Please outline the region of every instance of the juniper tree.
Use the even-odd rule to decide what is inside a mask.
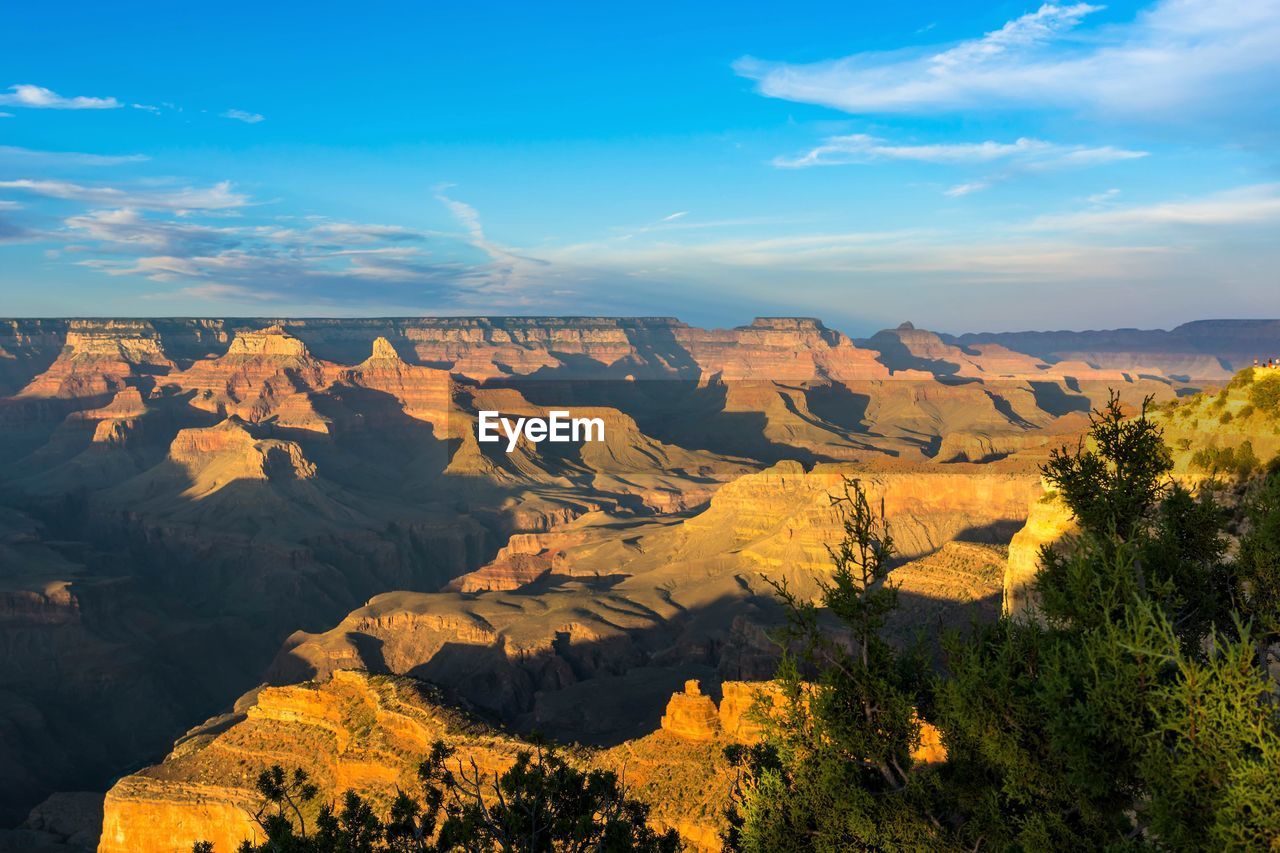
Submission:
[[[1089,443],[1054,453],[1043,470],[1080,525],[1068,547],[1042,550],[1035,617],[1005,618],[946,639],[946,669],[922,692],[876,634],[894,595],[887,579],[888,525],[867,510],[860,488],[849,498],[842,543],[832,552],[838,569],[816,605],[801,601],[780,585],[800,652],[786,656],[778,674],[790,701],[769,719],[763,744],[734,751],[742,770],[728,838],[732,849],[981,849],[986,850],[1277,849],[1280,840],[1280,731],[1273,684],[1257,651],[1280,599],[1280,486],[1272,479],[1256,494],[1238,559],[1229,562],[1222,533],[1224,515],[1207,490],[1197,496],[1169,480],[1170,456],[1145,404],[1135,418],[1126,417],[1116,396],[1092,416]],[[895,764],[914,741],[913,701],[941,729],[947,762],[921,769]],[[828,610],[855,640],[845,648],[822,628]],[[814,686],[807,691],[800,680],[805,664]]]
[[[1260,809],[1245,783],[1276,771],[1277,722],[1271,684],[1254,651],[1250,628],[1230,606],[1232,567],[1224,562],[1223,515],[1207,492],[1198,497],[1164,479],[1170,465],[1157,426],[1142,413],[1126,420],[1115,398],[1092,419],[1091,446],[1054,454],[1044,472],[1079,521],[1081,531],[1067,554],[1044,548],[1037,584],[1038,619],[1004,620],[949,642],[949,674],[937,684],[937,717],[950,758],[939,776],[957,841],[994,849],[1164,848],[1194,850],[1245,838],[1280,843],[1280,813]]]
[[[922,680],[918,655],[899,655],[880,635],[886,616],[897,607],[897,589],[888,578],[895,545],[882,511],[874,511],[860,482],[850,479],[830,501],[841,522],[842,538],[828,549],[833,567],[830,581],[819,580],[819,602],[802,599],[784,582],[773,582],[787,609],[790,622],[780,638],[784,651],[777,677],[785,701],[766,720],[764,743],[750,748],[730,748],[726,753],[739,770],[725,843],[729,850],[764,851],[799,849],[841,850],[859,847],[886,849],[932,847],[940,843],[939,828],[929,817],[911,765],[911,752],[919,743],[919,722],[915,712]],[[839,624],[838,638],[823,622],[825,615]]]

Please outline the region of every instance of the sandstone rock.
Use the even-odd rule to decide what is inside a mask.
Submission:
[[[902,549],[917,562],[902,568],[905,619],[949,623],[986,606],[988,553],[970,539],[1001,541],[1026,514],[1041,439],[1121,382],[1127,400],[1156,389],[1169,396],[1208,369],[1274,335],[1275,324],[1210,324],[1168,333],[1111,333],[1023,345],[1008,336],[961,341],[913,329],[916,366],[890,372],[881,353],[809,318],[763,318],[734,329],[698,329],[668,318],[413,318],[263,320],[0,320],[0,394],[20,394],[0,401],[0,486],[11,501],[50,521],[0,545],[0,697],[0,797],[12,821],[52,790],[84,787],[110,778],[257,681],[283,636],[304,628],[279,655],[273,678],[309,677],[343,664],[427,675],[521,726],[559,691],[581,691],[584,721],[602,716],[590,699],[592,678],[624,680],[645,667],[710,681],[771,675],[775,651],[762,634],[777,616],[763,574],[808,586],[829,569],[823,545],[832,536],[827,494],[842,474],[858,474],[884,499]],[[564,405],[606,418],[609,441],[579,448],[520,447],[511,455],[473,441],[479,407],[538,413]],[[962,462],[938,472],[935,460],[1004,451],[1013,435],[1027,437],[1008,457],[981,468]],[[655,726],[671,689],[627,695]],[[444,596],[431,591],[483,565]],[[1245,439],[1233,422],[1218,440]],[[803,464],[759,472],[783,459]]]
[[[19,398],[54,398],[95,402],[104,402],[131,381],[140,381],[153,374],[167,372],[175,367],[164,352],[159,338],[146,322],[112,321],[105,328],[77,320],[66,333],[64,348],[55,361],[42,373],[30,381],[18,394]]]
[[[720,725],[717,707],[711,698],[701,693],[700,686],[697,680],[691,680],[686,683],[684,692],[674,694],[668,704],[666,714],[662,717],[661,724],[662,729],[678,737],[696,741],[707,741],[716,739],[720,733]]]
[[[1031,505],[1026,524],[1010,541],[1008,563],[1004,578],[1003,607],[1006,615],[1015,616],[1029,612],[1034,608],[1034,594],[1031,586],[1039,569],[1041,547],[1061,542],[1077,528],[1069,509],[1046,483],[1043,492]]]
[[[188,849],[195,840],[210,840],[218,850],[233,850],[255,831],[249,816],[258,799],[252,787],[256,772],[275,763],[304,769],[321,789],[321,801],[329,801],[351,788],[384,810],[397,790],[416,791],[415,767],[437,739],[458,750],[452,760],[469,768],[473,759],[483,776],[490,778],[508,767],[524,744],[439,703],[438,696],[418,682],[337,671],[328,682],[262,690],[241,716],[194,735],[162,763],[121,779],[107,794],[100,853],[163,853]],[[704,796],[717,766],[715,758],[698,754],[691,762],[683,750],[657,749],[654,741],[641,741],[604,753],[570,753],[571,760],[624,772],[629,787],[655,804],[659,816],[682,815],[693,840],[707,840],[719,825],[714,811],[699,820],[696,804],[681,802],[688,794],[667,781],[675,773],[698,780],[695,790]]]
[[[673,694],[661,723],[664,732],[686,741],[755,744],[763,736],[763,726],[758,715],[762,711],[766,714],[781,708],[786,699],[778,682],[724,682],[721,687],[723,697],[718,708],[710,698],[702,693],[698,681],[686,682],[685,691]],[[924,764],[938,763],[947,760],[939,729],[926,721],[917,719],[920,726],[920,742],[911,754],[913,762]]]

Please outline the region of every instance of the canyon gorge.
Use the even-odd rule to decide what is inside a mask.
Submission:
[[[1053,448],[1075,444],[1112,390],[1133,410],[1151,397],[1184,477],[1204,476],[1203,450],[1249,445],[1264,460],[1280,451],[1276,432],[1228,382],[1257,357],[1280,351],[1280,321],[1201,321],[1166,330],[941,335],[905,324],[856,340],[811,318],[762,318],[733,329],[699,329],[670,318],[462,317],[379,319],[0,319],[0,831],[0,850],[173,851],[203,837],[227,852],[253,831],[245,816],[255,773],[274,760],[306,766],[330,796],[349,787],[379,798],[401,785],[433,738],[446,736],[490,773],[509,766],[522,736],[535,732],[574,747],[582,765],[623,769],[634,790],[695,849],[716,849],[724,743],[753,738],[744,709],[779,659],[771,634],[784,618],[773,583],[811,598],[828,572],[838,521],[829,496],[856,477],[893,526],[902,606],[887,628],[895,644],[1023,608],[1038,548],[1069,532],[1069,520],[1045,496],[1038,469]],[[505,445],[477,441],[478,412],[545,418],[554,409],[604,422],[603,442]]]

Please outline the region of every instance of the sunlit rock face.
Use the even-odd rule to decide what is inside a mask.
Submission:
[[[1077,524],[1070,510],[1057,494],[1047,486],[1031,505],[1025,526],[1015,534],[1009,544],[1008,557],[1003,586],[1003,608],[1006,615],[1017,617],[1029,613],[1035,606],[1034,582],[1040,566],[1042,549],[1046,547],[1063,547],[1068,544],[1070,535],[1077,530]]]
[[[513,537],[492,562],[455,580],[441,593],[393,592],[378,596],[326,632],[296,634],[288,640],[268,675],[274,683],[291,683],[347,668],[415,675],[449,687],[458,696],[519,726],[546,732],[557,728],[556,714],[573,713],[565,727],[579,741],[604,743],[658,724],[668,693],[657,692],[661,671],[677,678],[707,671],[726,681],[769,678],[777,664],[777,648],[766,635],[783,617],[768,581],[783,581],[803,596],[816,596],[833,568],[825,545],[839,536],[839,517],[830,502],[850,477],[860,477],[871,501],[893,521],[893,536],[906,562],[893,570],[903,601],[903,617],[891,630],[905,639],[921,624],[963,627],[970,617],[998,614],[1003,553],[998,544],[1020,527],[1039,482],[1034,477],[1008,473],[954,473],[953,467],[870,475],[849,465],[820,465],[808,471],[796,462],[784,462],[721,486],[705,509],[683,517],[636,518],[624,524],[607,512],[592,512],[552,531]],[[671,726],[688,729],[697,713],[668,709]],[[625,709],[612,704],[621,695],[631,698]]]
[[[1265,391],[1266,383],[1273,383],[1280,394],[1280,368],[1248,368],[1228,381],[1203,392],[1147,407],[1146,416],[1156,425],[1172,456],[1172,479],[1193,491],[1207,480],[1220,477],[1231,478],[1241,475],[1234,460],[1249,457],[1251,469],[1262,466],[1280,454],[1280,413],[1255,405]],[[1030,506],[1025,526],[1010,540],[1004,579],[1003,609],[1010,616],[1033,615],[1035,607],[1034,582],[1043,548],[1062,549],[1069,547],[1079,527],[1068,506],[1047,480]],[[1142,404],[1131,407],[1130,413],[1136,417]]]
[[[324,802],[352,789],[384,811],[397,790],[418,791],[416,768],[436,740],[443,740],[457,750],[448,767],[456,772],[457,761],[471,773],[473,760],[486,785],[513,762],[518,751],[532,747],[442,704],[437,693],[416,682],[355,672],[337,672],[324,683],[265,689],[245,698],[229,716],[213,719],[190,732],[162,762],[119,780],[106,795],[98,853],[162,853],[189,849],[196,840],[208,840],[219,850],[235,850],[243,840],[253,838],[256,828],[250,817],[259,799],[253,787],[258,770],[275,763],[304,769],[319,788]],[[587,767],[601,767],[622,773],[632,793],[653,803],[655,824],[679,828],[693,849],[718,849],[716,838],[723,819],[715,810],[700,811],[695,798],[713,787],[724,762],[657,733],[606,751],[571,753],[570,760]],[[307,807],[306,817],[314,821],[315,805]]]
[[[675,693],[669,701],[664,715],[661,720],[662,729],[684,739],[696,741],[706,741],[715,740],[719,735],[721,730],[717,707],[712,699],[702,693],[698,680],[688,680],[682,692]]]
[[[124,321],[75,321],[66,334],[62,350],[51,365],[25,385],[15,396],[20,399],[49,399],[65,401],[72,406],[106,403],[114,393],[133,383],[148,384],[176,367],[164,351],[161,339],[147,324]]]

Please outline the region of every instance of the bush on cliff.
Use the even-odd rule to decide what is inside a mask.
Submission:
[[[580,771],[551,748],[519,752],[513,765],[496,779],[488,780],[472,760],[468,767],[456,761],[456,773],[447,767],[454,750],[438,741],[417,770],[423,792],[419,798],[400,791],[385,818],[380,818],[371,804],[352,791],[344,792],[340,806],[322,805],[313,827],[306,825],[303,805],[315,799],[319,791],[302,769],[288,773],[277,765],[261,773],[256,784],[263,803],[254,817],[264,836],[262,843],[244,842],[238,853],[540,853],[555,851],[632,851],[636,853],[674,853],[682,848],[677,832],[656,833],[648,824],[648,806],[627,796],[616,774],[605,770]],[[192,853],[215,853],[209,843],[197,842]]]
[[[807,640],[805,660],[817,669],[806,700],[770,717],[762,746],[736,752],[741,776],[730,811],[732,850],[943,849],[995,850],[1278,849],[1280,833],[1280,722],[1264,644],[1274,637],[1280,599],[1280,474],[1273,470],[1250,504],[1248,528],[1236,560],[1226,560],[1222,513],[1206,492],[1198,498],[1167,480],[1171,464],[1157,425],[1144,415],[1127,420],[1115,398],[1092,419],[1091,446],[1055,453],[1043,471],[1078,519],[1081,532],[1068,552],[1042,551],[1036,614],[1005,619],[947,639],[947,667],[926,692],[918,690],[868,628],[892,601],[882,568],[889,539],[882,519],[853,514],[837,556],[835,578],[821,600],[855,640],[853,652],[813,655],[826,641],[813,607],[783,595]],[[902,759],[914,735],[901,707],[911,701],[940,729],[949,756],[944,764],[913,768]],[[852,589],[839,561],[852,552],[856,571]],[[779,673],[784,683],[797,681],[792,663]]]

